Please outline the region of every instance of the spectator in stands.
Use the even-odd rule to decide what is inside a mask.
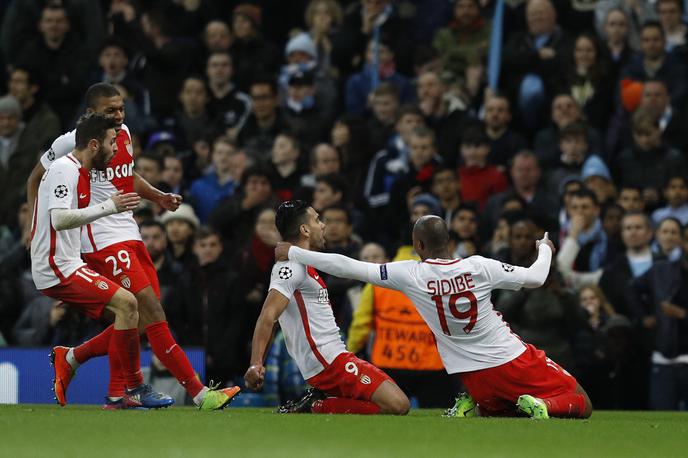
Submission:
[[[223,246],[220,234],[212,228],[203,227],[198,230],[193,243],[193,253],[198,267],[191,271],[191,275],[180,279],[180,291],[167,307],[168,320],[173,328],[178,331],[178,342],[183,345],[192,345],[203,346],[206,351],[206,377],[222,383],[240,375],[243,369],[239,343],[246,324],[246,312],[237,295],[238,287],[236,270],[230,268],[229,262],[222,256]]]
[[[571,195],[570,218],[566,237],[557,256],[557,265],[567,283],[577,285],[585,284],[591,281],[595,283],[599,279],[600,271],[608,260],[608,237],[602,226],[600,218],[600,208],[595,195],[592,191],[584,188]],[[590,274],[587,276],[581,274]]]
[[[164,120],[163,124],[166,129],[174,132],[180,149],[187,150],[200,140],[207,137],[214,138],[222,129],[218,118],[212,115],[208,108],[208,89],[204,80],[198,76],[190,76],[184,79],[179,96],[181,105],[173,117]]]
[[[603,29],[601,35],[604,39],[607,53],[606,53],[611,60],[610,64],[609,78],[613,81],[618,81],[622,69],[627,65],[633,53],[629,41],[629,16],[624,9],[618,7],[609,9],[604,17]]]
[[[684,231],[683,256],[677,261],[659,261],[646,273],[632,282],[632,294],[628,295],[630,299],[636,301],[635,307],[644,317],[643,321],[655,329],[655,337],[651,359],[652,367],[650,378],[650,408],[658,410],[670,410],[684,409],[688,398],[685,388],[686,365],[682,363],[688,356],[688,330],[686,326],[688,314],[688,302],[686,302],[686,285],[688,285],[688,242]]]
[[[685,160],[680,152],[663,144],[658,120],[650,113],[645,110],[638,110],[633,116],[633,146],[621,152],[616,162],[617,169],[616,173],[617,179],[621,184],[640,187],[643,191],[643,196],[647,206],[653,209],[659,202],[659,191],[662,187],[666,178],[672,174],[683,174],[687,173]]]
[[[264,160],[268,158],[275,138],[279,132],[283,131],[287,126],[282,111],[278,108],[277,89],[276,83],[271,78],[253,78],[249,88],[249,93],[252,103],[252,112],[238,134],[238,145],[246,151],[249,157],[255,160]]]
[[[461,200],[469,202],[477,202],[482,209],[487,200],[491,196],[505,191],[509,185],[505,175],[494,166],[487,163],[487,159],[489,155],[491,142],[480,126],[473,126],[464,130],[462,137],[460,151],[462,165],[458,168],[461,184]]]
[[[433,41],[433,46],[441,56],[443,68],[452,73],[455,78],[463,75],[468,63],[468,57],[475,55],[485,55],[488,47],[491,30],[490,23],[481,16],[479,0],[455,0],[453,10],[453,16],[448,26],[437,31]]]
[[[423,114],[426,124],[435,131],[438,151],[447,165],[457,165],[456,151],[459,145],[461,128],[460,127],[464,122],[464,111],[465,106],[461,100],[451,93],[438,72],[431,70],[425,70],[417,76],[417,104]]]
[[[219,204],[210,216],[209,223],[215,228],[219,230],[223,237],[223,245],[228,246],[242,247],[249,241],[256,218],[262,209],[266,206],[276,205],[278,203],[272,191],[272,174],[262,166],[254,165],[246,169],[242,175],[240,192],[234,192],[233,196],[225,199]]]
[[[39,36],[26,42],[22,49],[21,53],[17,55],[16,62],[24,66],[35,67],[41,81],[45,99],[58,115],[64,131],[68,127],[76,114],[77,107],[85,85],[90,66],[88,50],[82,43],[76,40],[74,36],[69,34],[70,28],[70,22],[65,7],[58,4],[48,4],[43,7],[38,25]]]
[[[549,194],[541,180],[541,170],[536,155],[529,151],[523,151],[516,154],[513,159],[510,167],[511,187],[505,191],[489,198],[483,212],[484,223],[489,234],[495,226],[501,213],[503,204],[509,199],[514,197],[526,204],[532,213],[541,219],[548,220],[547,224],[552,226],[556,224],[557,213],[559,208],[557,196]]]
[[[620,187],[619,194],[617,200],[617,204],[623,208],[625,212],[643,212],[645,209],[645,204],[643,197],[642,188],[629,185]]]
[[[54,139],[61,134],[60,120],[50,106],[44,102],[42,86],[38,75],[32,68],[15,65],[9,73],[8,94],[14,97],[21,106],[22,113],[21,120],[24,125],[24,133],[39,148],[47,149]]]
[[[512,114],[508,98],[498,94],[488,97],[485,103],[485,131],[491,142],[490,151],[487,162],[492,165],[503,171],[507,169],[508,164],[516,153],[528,147],[528,144],[525,138],[511,127]]]
[[[634,318],[634,312],[629,306],[627,298],[628,290],[627,286],[632,279],[639,277],[652,267],[654,257],[650,245],[653,233],[649,218],[643,213],[627,213],[622,220],[622,239],[626,250],[615,258],[610,259],[610,263],[604,268],[598,284],[616,311],[630,318]]]
[[[584,122],[583,115],[580,107],[574,98],[569,94],[559,94],[554,97],[551,106],[551,124],[537,132],[534,141],[534,149],[543,168],[547,168],[555,164],[559,158],[558,151],[558,143],[559,135],[562,129],[572,123],[577,122]],[[602,142],[600,134],[594,128],[588,128],[588,137],[587,142],[591,150],[598,152],[602,152]]]
[[[658,19],[663,29],[666,40],[666,48],[667,52],[672,52],[676,53],[685,52],[685,47],[688,43],[687,41],[688,33],[688,28],[682,18],[684,5],[680,0],[659,0],[655,2],[655,8],[657,12]]]
[[[247,94],[237,89],[232,81],[233,69],[232,57],[229,52],[225,50],[221,51],[211,51],[207,59],[206,70],[209,92],[208,111],[213,117],[218,117],[222,128],[230,138],[235,139],[251,113],[251,100]]]
[[[588,136],[587,128],[583,123],[574,122],[561,129],[559,133],[559,149],[560,155],[558,160],[549,170],[547,177],[547,186],[553,193],[558,192],[562,182],[567,178],[572,177],[579,177],[583,168],[583,164],[590,153],[590,150],[587,138]]]
[[[272,174],[272,182],[273,190],[279,200],[282,202],[292,199],[294,194],[299,187],[303,173],[300,157],[301,155],[301,145],[294,133],[287,131],[283,131],[276,136],[272,148],[271,160],[269,165],[269,169]]]
[[[413,88],[408,78],[400,73],[396,69],[395,56],[388,42],[380,41],[378,45],[379,58],[376,60],[374,49],[375,45],[372,39],[368,44],[366,54],[366,62],[362,70],[349,78],[346,84],[345,104],[347,112],[354,114],[361,115],[368,111],[369,94],[376,88],[375,81],[383,82],[387,81],[396,86],[399,91],[400,103],[404,104],[414,101]],[[378,67],[373,66],[377,61]]]
[[[582,166],[580,177],[586,187],[594,192],[601,206],[614,201],[616,197],[616,192],[609,169],[603,160],[597,154],[591,154],[585,161]]]
[[[294,133],[305,149],[309,149],[316,144],[327,139],[331,124],[334,120],[334,103],[323,99],[315,84],[315,74],[313,70],[303,71],[297,68],[289,73],[288,80],[287,94],[283,107],[286,123]]]
[[[306,8],[304,15],[308,33],[315,46],[317,66],[320,72],[332,76],[338,76],[340,73],[340,69],[343,51],[342,47],[344,43],[339,29],[343,21],[343,14],[342,7],[335,0],[311,0]]]
[[[655,241],[652,246],[654,256],[658,260],[664,260],[677,261],[682,255],[682,233],[683,225],[676,219],[672,217],[668,217],[661,220],[656,226],[655,237]]]
[[[556,12],[550,0],[529,0],[526,5],[526,14],[527,30],[515,32],[507,41],[502,54],[503,64],[502,73],[509,76],[503,79],[513,100],[517,100],[519,111],[523,117],[523,123],[530,130],[534,130],[539,124],[542,114],[547,103],[553,95],[557,83],[559,70],[563,65],[570,40],[567,33],[558,26]]]
[[[608,124],[611,113],[616,80],[611,80],[607,61],[601,49],[598,39],[592,33],[584,32],[575,39],[572,51],[568,58],[564,75],[565,81],[563,92],[570,93],[582,110],[588,122],[597,129],[604,130]]]
[[[183,204],[174,212],[168,211],[163,214],[160,220],[165,227],[167,238],[169,242],[168,250],[174,261],[180,264],[187,269],[191,269],[195,264],[195,258],[192,249],[194,235],[196,230],[200,227],[200,223],[191,205],[187,204]]]
[[[170,303],[175,294],[179,294],[179,278],[189,275],[189,271],[185,269],[183,265],[174,261],[171,254],[168,250],[168,241],[165,226],[161,223],[151,219],[143,221],[140,225],[141,238],[155,267],[158,277],[160,289],[160,303],[165,304]]]
[[[234,7],[232,18],[232,28],[235,38],[230,48],[235,68],[235,82],[240,90],[245,91],[250,89],[252,83],[255,79],[255,75],[268,74],[274,75],[278,69],[279,59],[277,49],[261,35],[260,29],[262,22],[262,12],[259,6],[243,3]]]
[[[235,190],[238,186],[241,176],[236,166],[247,159],[244,152],[236,149],[236,145],[227,137],[221,136],[213,143],[212,156],[213,171],[192,182],[189,192],[189,196],[201,223],[205,224],[212,213],[222,200],[233,195]]]
[[[186,192],[187,187],[184,178],[184,165],[182,159],[176,155],[164,156],[163,163],[163,169],[161,175],[161,181],[167,185],[171,192],[181,195]]]
[[[652,217],[655,226],[662,220],[669,217],[675,218],[683,225],[688,224],[688,178],[685,176],[670,176],[666,181],[664,188],[664,195],[667,205],[654,211]]]
[[[445,166],[440,166],[435,169],[432,178],[431,192],[439,199],[442,211],[441,215],[447,224],[449,225],[455,212],[459,209],[462,203],[461,196],[461,183],[456,169]]]
[[[686,94],[686,73],[684,65],[675,55],[666,52],[666,41],[661,24],[656,21],[646,21],[641,28],[641,53],[631,59],[627,67],[623,70],[621,76],[640,81],[645,81],[651,79],[659,79],[665,82],[673,101],[680,105],[684,102]]]
[[[205,47],[209,53],[208,57],[216,52],[225,52],[229,51],[234,39],[231,31],[227,23],[221,20],[216,19],[208,22],[205,27],[203,39]]]
[[[468,204],[462,204],[453,214],[449,226],[451,234],[455,235],[455,248],[453,251],[453,255],[458,258],[464,258],[478,254],[481,244],[478,234],[478,212],[475,206]]]
[[[11,94],[0,98],[0,226],[7,225],[14,227],[16,223],[15,217],[19,208],[20,202],[24,193],[26,181],[36,161],[37,156],[45,145],[36,143],[36,138],[30,136],[33,132],[27,132],[26,127],[22,120],[22,112],[20,103]]]
[[[312,206],[316,211],[321,212],[331,206],[336,205],[342,206],[346,204],[346,184],[338,174],[329,174],[320,176],[316,178],[316,184],[311,197],[312,202]],[[351,220],[351,215],[348,215],[348,219]]]
[[[163,166],[162,159],[157,155],[149,153],[145,153],[137,158],[135,165],[135,171],[148,182],[155,187],[159,187],[161,181],[161,177]]]
[[[372,115],[368,121],[367,126],[370,132],[372,146],[377,152],[386,146],[389,139],[395,132],[395,125],[396,117],[399,107],[399,92],[396,86],[389,82],[382,82],[375,88],[371,94],[371,107]]]
[[[311,149],[310,158],[310,173],[302,175],[299,188],[295,194],[295,198],[310,201],[314,189],[316,185],[317,178],[323,176],[331,174],[339,174],[341,170],[341,161],[339,152],[331,145],[327,143],[320,143]]]
[[[371,143],[371,133],[362,118],[351,115],[344,115],[334,122],[330,135],[330,142],[339,152],[342,163],[342,173],[363,202],[365,198],[363,190],[363,184],[366,179],[366,174],[362,172],[368,169],[372,158],[377,151]],[[398,109],[395,113],[395,119]]]

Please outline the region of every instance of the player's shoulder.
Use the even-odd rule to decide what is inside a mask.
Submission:
[[[54,171],[78,171],[81,165],[73,158],[66,155],[56,159],[51,166],[50,169]]]
[[[131,138],[131,134],[130,130],[126,124],[122,123],[121,126],[121,132],[122,130],[125,134],[126,132],[127,137]]]
[[[75,143],[75,130],[72,130],[57,137],[52,143],[50,147],[45,154],[45,158],[48,162],[52,163],[58,159],[65,156],[74,149]]]
[[[286,280],[297,281],[303,279],[306,274],[306,266],[297,262],[289,260],[290,261],[279,261],[274,264],[272,269],[271,278],[274,280],[288,281]]]

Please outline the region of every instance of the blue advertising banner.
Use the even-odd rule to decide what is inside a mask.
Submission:
[[[50,348],[29,348],[7,347],[0,349],[0,404],[33,403],[54,403],[52,388],[53,370],[49,363]],[[93,358],[78,369],[77,374],[70,385],[68,393],[69,404],[102,404],[107,390],[109,375],[109,365],[107,357]],[[201,348],[193,347],[184,349],[194,369],[203,381],[205,374],[205,351]],[[141,369],[150,368],[151,354],[150,350],[141,351]]]

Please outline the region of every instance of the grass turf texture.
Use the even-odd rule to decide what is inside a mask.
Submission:
[[[191,408],[174,408],[157,411],[102,411],[95,406],[0,405],[0,455],[11,457],[37,456],[66,457],[86,456],[98,458],[146,456],[184,457],[201,456],[261,457],[422,457],[431,456],[500,457],[539,456],[548,458],[562,456],[609,457],[685,457],[688,453],[688,414],[668,412],[596,412],[590,420],[578,421],[553,419],[539,422],[524,418],[491,418],[459,419],[441,418],[439,410],[414,410],[406,417],[310,415],[277,415],[266,409],[229,408],[219,412],[201,412]]]

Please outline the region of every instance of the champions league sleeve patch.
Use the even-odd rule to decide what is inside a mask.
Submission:
[[[290,267],[284,266],[278,271],[278,275],[280,279],[285,280],[291,278],[293,274],[293,273]]]
[[[506,263],[502,263],[501,265],[504,271],[508,273],[513,272],[515,268],[511,265]]]
[[[382,264],[381,266],[380,264],[380,276],[381,280],[387,280],[388,278],[388,274],[386,264]]]
[[[54,150],[51,148],[50,148],[47,154],[47,159],[50,161],[54,161],[56,156]]]
[[[59,185],[55,188],[54,193],[56,197],[61,199],[67,197],[69,193],[67,186],[60,184],[62,185]]]

